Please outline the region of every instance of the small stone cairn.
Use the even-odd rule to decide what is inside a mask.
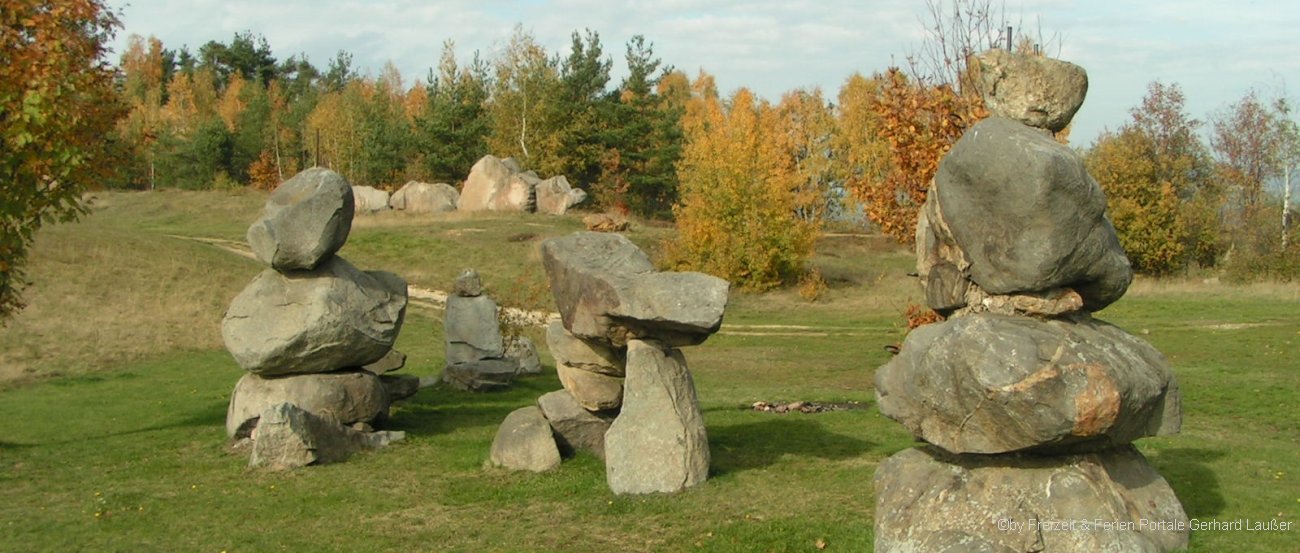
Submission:
[[[374,432],[372,426],[384,422],[391,402],[413,394],[418,388],[418,377],[383,375],[402,366],[406,357],[391,349],[403,323],[408,287],[403,279],[388,272],[362,271],[335,254],[346,242],[354,214],[354,193],[344,177],[324,168],[311,168],[282,183],[269,197],[263,213],[251,226],[246,236],[256,258],[271,267],[259,274],[232,302],[221,323],[225,346],[246,373],[238,382],[231,396],[226,426],[231,439],[252,438],[251,464],[285,468],[343,460],[357,449],[382,446],[403,436],[401,432]]]
[[[1187,547],[1186,515],[1168,484],[1130,442],[1138,438],[1177,433],[1182,418],[1176,379],[1161,354],[1146,342],[1090,315],[1122,297],[1133,274],[1105,211],[1106,199],[1077,154],[1049,136],[1065,127],[1082,102],[1088,84],[1084,70],[1069,63],[994,50],[978,56],[979,86],[993,115],[967,131],[942,162],[918,221],[916,244],[918,271],[928,305],[949,318],[911,331],[896,357],[877,371],[875,385],[879,409],[929,445],[905,450],[883,461],[875,473],[875,550],[880,552],[973,551],[1007,552],[1168,551]]]
[[[500,428],[491,449],[491,463],[513,469],[543,471],[559,466],[561,455],[584,449],[605,460],[608,486],[616,494],[673,493],[704,482],[708,474],[710,451],[693,382],[680,347],[700,344],[720,328],[730,285],[724,280],[698,272],[657,272],[644,252],[621,235],[583,232],[542,242],[543,263],[562,319],[548,325],[547,340],[563,389],[542,395],[535,406],[524,407],[510,414]]]
[[[538,374],[541,369],[536,348],[527,336],[513,336],[509,343],[503,338],[498,305],[484,291],[480,276],[474,269],[466,269],[455,280],[452,293],[447,298],[445,316],[446,363],[442,381],[455,388],[467,391],[487,391],[508,387],[519,374]]]

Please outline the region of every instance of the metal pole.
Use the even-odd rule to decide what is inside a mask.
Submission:
[[[1013,32],[1013,27],[1009,25],[1006,29],[1006,49],[1008,52],[1012,51],[1013,45],[1013,38],[1012,40]]]

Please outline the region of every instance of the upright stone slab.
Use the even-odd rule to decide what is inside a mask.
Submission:
[[[469,297],[453,295],[447,298],[445,317],[446,360],[448,365],[490,359],[498,359],[504,357],[505,350],[497,312],[498,307],[494,300],[484,295]]]
[[[1188,542],[1188,518],[1170,486],[1132,445],[1097,453],[1056,457],[1021,455],[952,455],[934,447],[906,449],[881,462],[874,477],[876,522],[874,550],[880,553],[902,553],[939,551],[1092,553],[1100,551],[1133,552],[1160,552],[1186,549]]]
[[[360,271],[340,257],[332,256],[314,270],[283,274],[271,269],[262,272],[233,300],[222,322],[222,334],[226,347],[243,369],[264,376],[328,372],[351,367],[359,367],[379,360],[391,349],[403,322],[407,293],[405,282],[390,273]]]
[[[633,340],[628,343],[626,382],[623,409],[606,434],[606,458],[607,480],[611,490],[618,494],[674,493],[707,480],[710,458],[708,442],[693,383],[681,352],[653,342]]]
[[[347,239],[355,212],[355,202],[351,187],[342,176],[328,169],[316,167],[303,171],[278,186],[269,196],[262,214],[250,227],[246,239],[257,258],[278,271],[312,270],[340,249]]]

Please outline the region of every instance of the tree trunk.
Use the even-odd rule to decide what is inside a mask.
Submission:
[[[1292,168],[1288,166],[1284,169],[1283,186],[1283,191],[1281,229],[1281,248],[1284,253],[1287,249],[1289,244],[1289,235],[1290,219],[1289,215],[1291,192],[1291,174]]]

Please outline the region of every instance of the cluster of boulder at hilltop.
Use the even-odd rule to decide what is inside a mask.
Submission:
[[[524,171],[515,159],[486,155],[473,165],[460,192],[450,184],[410,181],[390,195],[387,191],[368,186],[353,186],[357,213],[371,213],[390,209],[412,213],[439,213],[457,211],[467,212],[480,211],[532,212],[562,216],[570,208],[587,200],[586,192],[571,185],[563,174],[542,179],[533,171]]]
[[[912,330],[897,356],[875,373],[878,408],[928,445],[903,451],[883,461],[876,471],[875,551],[1166,551],[1187,547],[1186,515],[1170,487],[1130,442],[1138,438],[1177,433],[1182,418],[1176,379],[1162,355],[1149,344],[1091,315],[1123,297],[1133,272],[1106,213],[1106,198],[1077,153],[1056,141],[1050,133],[1064,128],[1083,100],[1088,80],[1081,67],[1054,60],[993,50],[976,58],[980,89],[993,116],[969,128],[942,161],[918,220],[916,242],[918,271],[927,304],[948,319]]]
[[[562,457],[580,449],[605,460],[607,482],[613,493],[632,494],[679,491],[706,481],[711,455],[693,381],[680,347],[700,344],[720,328],[730,286],[725,280],[701,273],[657,271],[643,251],[622,235],[581,232],[542,242],[542,260],[561,318],[548,326],[547,339],[563,389],[541,395],[536,404],[513,411],[501,425],[490,450],[491,463],[513,469],[543,471],[559,466]]]
[[[227,349],[246,373],[236,385],[229,403],[226,426],[229,437],[252,440],[251,464],[288,467],[341,460],[359,448],[380,446],[403,436],[400,432],[375,432],[374,427],[385,422],[391,401],[416,393],[419,378],[384,374],[401,367],[405,357],[392,349],[402,325],[407,304],[407,283],[398,276],[382,271],[361,271],[336,254],[348,238],[354,213],[354,200],[350,186],[341,176],[327,169],[313,167],[282,183],[268,198],[263,213],[250,227],[246,237],[257,259],[268,265],[231,303],[222,321],[222,334]]]

